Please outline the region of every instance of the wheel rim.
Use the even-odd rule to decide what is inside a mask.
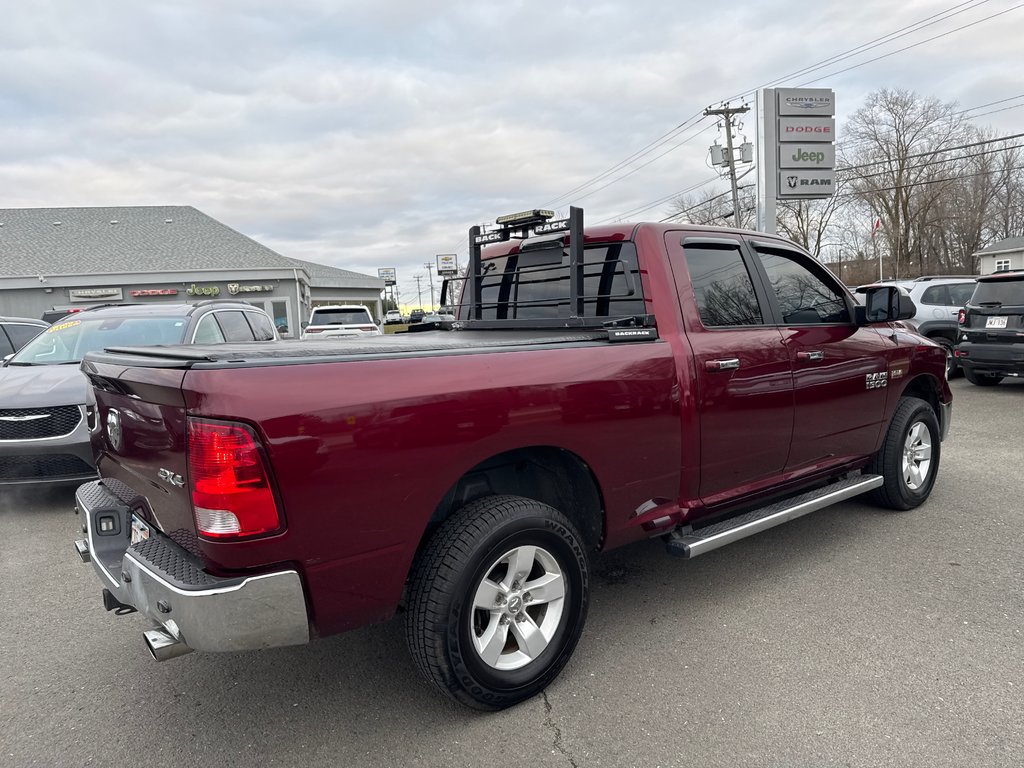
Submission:
[[[477,655],[489,667],[503,671],[519,669],[532,662],[546,650],[563,619],[566,587],[565,575],[557,560],[546,550],[540,547],[523,545],[500,556],[486,571],[474,592],[470,632]]]
[[[931,435],[925,423],[920,421],[913,424],[910,428],[905,441],[902,460],[903,478],[908,488],[915,491],[923,487],[928,479],[931,465],[932,446]]]
[[[953,349],[949,346],[945,346],[946,358],[946,375],[947,381],[952,375],[956,366],[956,358]]]

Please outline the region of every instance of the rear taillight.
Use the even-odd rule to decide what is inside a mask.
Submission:
[[[374,331],[378,330],[376,326],[372,325],[366,326],[357,326],[356,329],[360,331]]]
[[[203,537],[220,540],[251,537],[280,531],[284,526],[269,479],[263,454],[251,429],[243,424],[216,422],[190,417],[188,421],[188,469],[194,516],[198,532]]]
[[[966,310],[963,308],[961,308],[958,313],[958,317],[957,319],[958,325],[964,325],[966,318]]]
[[[325,329],[321,328],[315,328],[308,327],[304,330],[308,334],[320,333]]]

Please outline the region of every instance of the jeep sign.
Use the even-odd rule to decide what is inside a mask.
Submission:
[[[835,149],[833,145],[817,144],[788,144],[779,147],[779,168],[803,168],[826,169],[835,168]]]

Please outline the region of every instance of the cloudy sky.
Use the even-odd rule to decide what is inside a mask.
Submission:
[[[651,204],[716,177],[705,159],[719,132],[710,118],[672,134],[666,143],[586,187],[588,183],[717,102],[749,94],[762,84],[831,86],[837,92],[839,140],[844,117],[875,89],[902,87],[972,107],[1017,97],[976,111],[978,122],[1008,134],[1024,124],[1024,6],[1012,0],[858,0],[734,0],[730,3],[679,1],[384,0],[353,2],[249,0],[6,0],[0,32],[0,207],[183,204],[194,206],[283,253],[373,274],[381,266],[396,266],[404,290],[436,253],[464,252],[467,227],[525,207],[582,205],[591,223],[628,214],[633,221],[667,216],[668,203]],[[802,75],[793,73],[881,38],[882,43]],[[742,132],[755,140],[753,111]]]

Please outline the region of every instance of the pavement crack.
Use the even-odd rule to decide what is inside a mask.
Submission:
[[[545,689],[542,694],[545,711],[545,718],[544,725],[552,731],[553,735],[552,747],[559,753],[567,759],[572,768],[580,768],[572,754],[567,750],[562,742],[562,731],[554,722],[552,716],[552,706]]]

